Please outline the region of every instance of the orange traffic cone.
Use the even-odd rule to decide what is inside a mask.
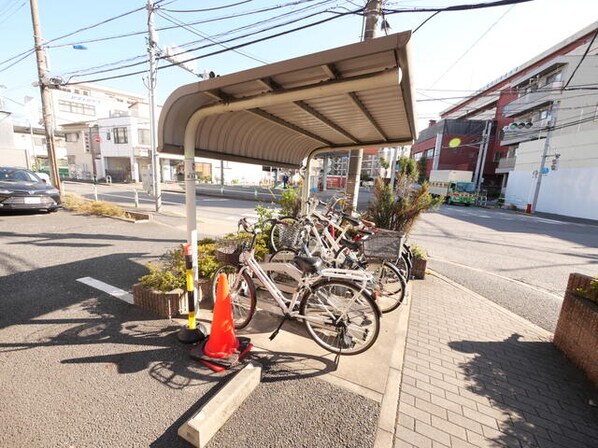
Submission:
[[[252,346],[248,338],[237,338],[235,334],[234,323],[229,289],[227,277],[223,272],[218,278],[217,291],[210,335],[201,345],[191,351],[191,357],[197,359],[209,367],[216,371],[221,371],[238,363],[243,356],[248,353]]]

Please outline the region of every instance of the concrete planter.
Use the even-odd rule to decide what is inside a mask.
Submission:
[[[418,258],[414,258],[413,261],[412,270],[412,274],[415,279],[425,279],[425,273],[427,265],[427,259]]]
[[[133,294],[134,304],[140,307],[148,310],[160,317],[169,319],[176,316],[180,315],[186,307],[185,301],[186,299],[185,291],[181,289],[177,289],[164,293],[154,289],[143,286],[140,283],[133,285]]]
[[[580,296],[577,290],[587,288],[592,280],[591,276],[575,273],[571,273],[568,283],[554,336],[553,342],[576,366],[582,370],[594,385],[598,388],[598,303]]]

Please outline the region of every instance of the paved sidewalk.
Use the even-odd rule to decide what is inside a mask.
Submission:
[[[394,447],[436,448],[445,447],[542,447],[581,448],[598,447],[598,408],[589,405],[592,389],[582,376],[550,342],[551,334],[440,276],[428,275],[425,281],[414,282],[410,317],[403,368]]]

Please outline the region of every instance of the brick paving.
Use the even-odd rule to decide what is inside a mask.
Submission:
[[[438,448],[445,447],[460,448],[483,447],[598,448],[598,408],[589,405],[589,400],[595,392],[579,371],[574,368],[550,342],[551,334],[484,299],[437,276],[429,275],[424,282],[414,282],[410,317],[406,345],[394,447]]]

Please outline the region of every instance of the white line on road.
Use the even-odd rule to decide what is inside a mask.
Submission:
[[[133,296],[127,292],[123,290],[103,282],[90,277],[84,277],[76,280],[94,288],[102,291],[117,298],[126,302],[126,303],[133,304]]]

